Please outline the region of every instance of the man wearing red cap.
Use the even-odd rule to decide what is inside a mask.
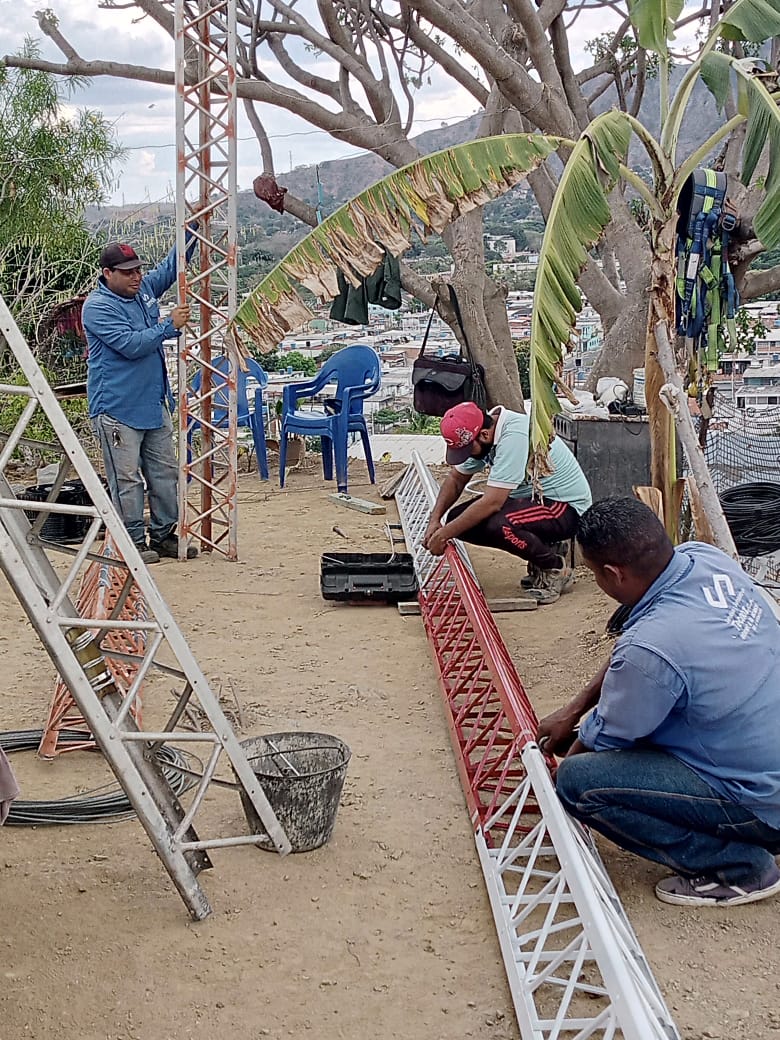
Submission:
[[[441,556],[448,541],[455,538],[475,544],[501,549],[527,561],[530,581],[526,579],[527,594],[543,605],[555,601],[572,586],[575,577],[559,551],[559,544],[575,536],[580,515],[591,505],[592,498],[587,479],[570,450],[558,437],[553,440],[549,454],[553,472],[540,480],[541,498],[535,496],[526,473],[529,450],[529,416],[499,406],[487,412],[467,401],[449,410],[441,420],[441,432],[447,444],[446,462],[452,467],[437,497],[423,543],[432,554]],[[467,503],[455,506],[470,479],[487,466],[491,466],[483,494]]]
[[[165,321],[160,320],[159,298],[173,285],[177,272],[176,248],[155,269],[144,275],[142,261],[130,245],[114,242],[104,248],[99,259],[101,274],[97,286],[84,303],[82,320],[88,343],[88,392],[89,414],[102,451],[111,497],[145,563],[157,563],[161,556],[178,557],[178,466],[174,450],[172,418],[173,398],[168,379],[164,342],[178,336],[190,314],[186,304],[175,306]],[[146,540],[144,512],[145,490],[149,501],[149,544]],[[196,242],[188,230],[187,261],[191,258]],[[198,554],[194,547],[188,548],[188,559]]]

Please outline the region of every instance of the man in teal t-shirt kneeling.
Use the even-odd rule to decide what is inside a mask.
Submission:
[[[455,538],[475,544],[501,549],[527,561],[531,585],[526,592],[541,604],[552,603],[573,585],[573,573],[560,553],[559,544],[575,536],[580,515],[593,503],[586,477],[570,450],[558,437],[553,440],[549,454],[553,472],[540,480],[541,498],[536,496],[526,474],[529,449],[529,416],[499,406],[487,412],[468,401],[449,410],[441,420],[441,432],[447,444],[446,460],[451,467],[437,498],[422,544],[434,555],[442,554],[448,541]],[[490,470],[483,495],[471,501],[455,506],[470,479],[489,464]]]

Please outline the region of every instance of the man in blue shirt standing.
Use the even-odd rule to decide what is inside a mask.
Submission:
[[[498,406],[487,413],[470,401],[451,408],[441,420],[441,432],[447,444],[446,459],[451,468],[437,497],[423,543],[432,554],[441,556],[448,541],[454,538],[506,551],[527,561],[530,580],[526,593],[541,604],[554,602],[573,585],[574,577],[560,552],[560,544],[574,536],[580,516],[593,501],[587,479],[570,450],[558,437],[553,440],[550,451],[551,473],[540,480],[542,498],[537,498],[526,474],[529,451],[529,416]],[[490,470],[482,496],[455,506],[470,480],[489,464]]]
[[[189,306],[178,304],[162,322],[158,301],[176,279],[176,249],[172,249],[164,261],[144,276],[142,262],[131,246],[114,242],[104,247],[99,261],[102,272],[97,286],[84,303],[82,319],[88,343],[88,398],[90,418],[101,448],[112,499],[145,563],[157,563],[161,556],[178,557],[177,529],[178,519],[178,468],[173,446],[172,397],[166,367],[164,341],[178,336],[189,317]],[[147,546],[144,517],[144,485],[148,495],[150,520]],[[188,560],[197,555],[195,547],[188,547]],[[188,249],[188,260],[195,242]]]
[[[725,906],[752,902],[780,893],[780,872],[773,857],[780,853],[780,629],[774,613],[738,564],[713,546],[692,542],[674,549],[660,521],[645,505],[629,497],[599,501],[582,516],[578,536],[584,559],[602,590],[631,610],[608,663],[571,703],[540,722],[538,740],[551,752],[571,741],[578,720],[587,712],[569,752],[558,768],[555,785],[567,811],[630,852],[673,868],[675,875],[656,884],[657,898],[676,905]]]

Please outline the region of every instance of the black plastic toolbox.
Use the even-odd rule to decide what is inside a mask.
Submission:
[[[389,552],[373,554],[347,553],[329,553],[322,555],[320,563],[320,584],[322,597],[327,600],[355,602],[394,603],[414,598],[419,590],[411,554]]]

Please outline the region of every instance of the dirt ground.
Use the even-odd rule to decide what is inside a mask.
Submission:
[[[152,572],[205,672],[222,691],[236,690],[245,718],[243,736],[294,729],[319,730],[342,737],[353,752],[333,840],[316,852],[287,857],[248,848],[214,852],[215,870],[200,876],[215,911],[205,922],[193,925],[139,825],[133,822],[67,828],[5,829],[0,832],[0,1037],[4,1040],[253,1040],[310,1036],[319,1040],[462,1040],[511,1040],[518,1033],[423,627],[418,617],[400,617],[393,607],[358,607],[326,602],[319,597],[318,560],[324,551],[384,551],[383,520],[397,520],[392,502],[387,517],[365,515],[332,503],[315,469],[292,474],[284,492],[249,475],[240,477],[240,563],[207,556],[187,564],[164,560]],[[780,1037],[780,901],[718,911],[676,909],[656,902],[651,887],[663,872],[602,842],[604,859],[685,1040],[767,1040]],[[555,707],[595,671],[611,645],[602,632],[612,608],[584,573],[569,596],[538,611],[496,616],[538,714]],[[38,728],[45,718],[55,673],[0,577],[2,729]],[[13,757],[25,797],[52,797],[91,787],[106,776],[98,757],[78,752],[45,765],[30,754]],[[514,596],[522,571],[500,554],[476,549],[470,553],[488,596]],[[221,790],[210,796],[207,812],[225,826],[243,823],[238,796]],[[147,691],[146,710],[150,720],[170,707],[170,685],[157,679]],[[379,500],[359,465],[353,468],[352,494]]]

